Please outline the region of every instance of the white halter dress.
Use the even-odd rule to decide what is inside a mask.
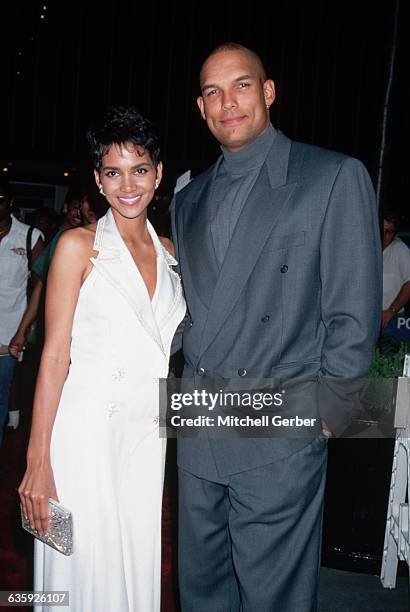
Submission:
[[[142,278],[119,232],[111,210],[98,223],[94,246],[99,255],[91,260],[94,267],[81,288],[73,322],[70,370],[64,386],[52,434],[51,457],[57,492],[61,504],[72,511],[74,523],[74,554],[68,558],[35,540],[35,590],[69,590],[70,612],[156,612],[160,610],[161,546],[161,510],[166,442],[158,433],[158,379],[167,377],[171,342],[175,331],[186,312],[179,275],[171,268],[177,263],[161,244],[152,226],[147,224],[157,253],[157,285],[152,301]],[[44,612],[63,609],[46,606]]]

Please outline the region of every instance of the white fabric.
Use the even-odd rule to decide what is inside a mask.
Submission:
[[[10,230],[6,236],[0,241],[0,344],[7,345],[16,332],[26,308],[27,304],[26,294],[28,275],[26,248],[26,243],[29,226],[11,216],[12,222]],[[44,237],[40,230],[33,228],[31,243],[32,249],[39,239]]]
[[[149,222],[148,227],[157,252],[157,287],[151,302],[144,282],[116,226],[111,210],[98,223],[95,247],[99,255],[91,260],[95,267],[82,286],[75,312],[72,335],[70,372],[64,386],[52,434],[51,454],[53,470],[60,503],[72,511],[74,523],[74,555],[66,557],[37,541],[35,549],[35,590],[70,590],[70,612],[99,612],[103,610],[127,612],[160,612],[161,546],[161,510],[166,440],[159,437],[158,418],[158,378],[167,376],[171,342],[175,331],[185,312],[180,277],[170,268],[177,263],[164,249]],[[46,607],[45,612],[61,608]]]
[[[396,237],[388,247],[383,250],[383,309],[389,308],[405,282],[410,281],[410,252],[407,246],[400,238]]]

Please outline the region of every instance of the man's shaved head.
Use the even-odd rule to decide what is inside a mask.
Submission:
[[[263,84],[266,80],[266,73],[262,62],[260,58],[256,52],[238,43],[231,42],[227,42],[221,44],[214,48],[203,63],[200,72],[200,85],[202,88],[203,80],[203,70],[205,65],[209,58],[219,53],[227,52],[232,51],[240,51],[248,55],[254,61],[256,66],[257,66],[261,82]]]

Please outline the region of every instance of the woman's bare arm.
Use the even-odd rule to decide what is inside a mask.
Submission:
[[[46,336],[40,364],[34,400],[33,415],[30,439],[27,454],[27,469],[19,488],[23,509],[32,526],[41,532],[46,531],[48,523],[48,497],[56,498],[57,494],[50,462],[50,443],[52,430],[62,390],[69,368],[72,325],[80,288],[89,263],[88,259],[91,252],[89,234],[81,229],[65,232],[59,241],[49,271],[47,283],[45,316],[46,328]]]

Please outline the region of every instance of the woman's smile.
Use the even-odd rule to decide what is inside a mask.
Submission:
[[[138,194],[140,195],[130,196],[118,196],[118,201],[122,204],[126,206],[131,206],[137,204],[141,199],[143,195],[144,194]]]

